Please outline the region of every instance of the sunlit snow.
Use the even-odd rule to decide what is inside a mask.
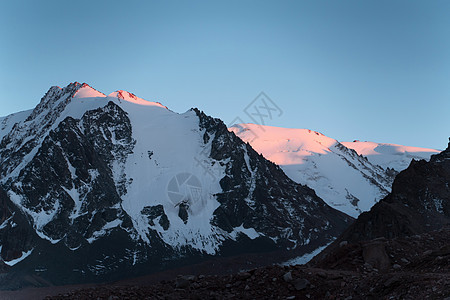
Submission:
[[[271,161],[281,166],[285,173],[296,182],[307,185],[315,190],[318,196],[322,198],[327,204],[356,218],[362,212],[367,211],[390,191],[391,183],[386,174],[386,168],[390,167],[399,170],[406,168],[413,157],[429,158],[431,154],[437,153],[436,150],[386,144],[379,144],[366,142],[341,143],[318,132],[305,129],[294,129],[265,126],[254,124],[238,124],[228,128],[243,140],[250,143],[255,150]],[[369,162],[360,158],[342,145],[355,149],[358,154],[368,155]],[[373,184],[372,179],[376,180],[377,184]]]
[[[412,159],[418,160],[423,159],[428,160],[431,155],[439,153],[440,151],[433,149],[415,147],[392,144],[368,142],[353,141],[355,142],[343,142],[342,144],[349,148],[353,149],[358,153],[368,158],[368,160],[385,168],[389,167],[399,171],[406,169],[409,165]]]

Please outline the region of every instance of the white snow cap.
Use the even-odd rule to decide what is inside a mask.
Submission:
[[[157,106],[168,109],[167,107],[158,102],[154,102],[145,100],[141,98],[130,92],[123,90],[118,90],[112,93],[107,96],[93,88],[86,83],[81,84],[77,82],[71,83],[75,85],[80,85],[80,87],[72,97],[76,99],[91,98],[105,98],[109,97],[111,98],[115,98],[136,104],[148,106]],[[56,87],[60,89],[60,87]]]
[[[75,94],[74,94],[73,98],[87,98],[102,97],[106,97],[106,95],[96,90],[87,84],[85,83],[84,82]]]
[[[127,91],[122,90],[118,90],[108,95],[108,97],[115,98],[116,98],[130,102],[143,105],[148,105],[159,106],[167,109],[167,107],[158,102],[154,102],[148,101],[138,97],[134,94]]]
[[[342,142],[343,145],[354,150],[359,154],[365,156],[371,162],[379,165],[385,168],[389,167],[399,171],[406,169],[413,158],[417,160],[423,159],[428,160],[431,155],[439,153],[439,150],[426,148],[414,147],[394,144],[384,143],[379,143],[367,141],[363,142],[356,140],[352,142]]]
[[[132,93],[131,93],[127,91],[122,90],[118,90],[108,95],[110,97],[118,98],[121,99],[130,101],[134,100],[134,101],[138,99],[138,97]]]

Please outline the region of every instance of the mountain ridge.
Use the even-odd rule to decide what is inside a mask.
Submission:
[[[438,154],[432,155],[429,161],[422,160],[418,161],[413,160],[407,169],[400,172],[395,178],[391,192],[371,208],[371,210],[362,214],[332,243],[308,264],[322,267],[326,266],[333,268],[340,265],[349,265],[347,254],[353,247],[353,252],[363,256],[365,263],[369,264],[367,268],[374,268],[385,271],[391,267],[392,263],[390,256],[386,255],[385,246],[387,240],[403,239],[415,241],[416,237],[425,236],[432,234],[448,233],[450,228],[450,141],[447,148]],[[434,272],[447,268],[449,264],[448,256],[449,250],[448,240],[444,239],[440,249],[429,250],[425,255],[434,254],[430,257],[423,258],[428,262],[426,263],[417,258],[417,254],[411,255],[416,262],[415,264],[418,269],[424,268],[428,264],[435,267]],[[397,270],[404,265],[408,266],[409,261],[404,259],[397,261]],[[398,245],[396,251],[410,252],[415,249],[401,249]],[[418,247],[425,247],[429,246],[418,243]],[[349,263],[354,267],[355,263]]]
[[[342,143],[313,130],[274,127],[255,124],[237,124],[228,128],[245,141],[250,143],[256,150],[270,160],[280,165],[287,175],[297,183],[305,184],[313,188],[321,198],[325,200],[329,205],[356,218],[362,211],[368,211],[375,203],[388,194],[395,175],[400,171],[399,167],[410,157],[429,158],[432,152],[421,152],[418,156],[410,152],[404,154],[400,152],[394,152],[380,161],[386,162],[381,165],[375,164],[379,160],[364,156],[369,152],[350,144],[357,150],[346,147],[347,143]],[[412,147],[402,146],[398,148],[411,150]],[[378,153],[372,150],[372,156]],[[420,148],[412,148],[418,150],[427,150]]]

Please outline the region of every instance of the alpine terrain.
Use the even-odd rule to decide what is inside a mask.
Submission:
[[[0,287],[12,289],[30,285],[47,285],[112,280],[147,273],[213,256],[265,251],[287,251],[293,255],[299,255],[329,243],[349,225],[352,218],[330,207],[309,187],[293,182],[278,166],[264,158],[226,128],[222,121],[209,117],[196,108],[181,114],[175,113],[159,103],[145,101],[126,91],[117,91],[107,96],[86,84],[72,83],[65,88],[51,87],[34,109],[0,118],[0,271]],[[385,177],[380,177],[379,186],[385,187]]]
[[[438,230],[450,226],[450,141],[448,148],[440,153],[432,156],[429,161],[421,160],[417,161],[413,160],[408,168],[398,174],[395,179],[392,188],[392,192],[378,203],[368,212],[361,214],[358,218],[342,235],[339,239],[351,242],[381,238],[402,238]]]
[[[367,211],[376,203],[390,192],[392,183],[396,174],[408,166],[412,159],[429,159],[432,154],[437,154],[437,150],[389,144],[381,144],[369,142],[339,142],[318,132],[305,129],[294,129],[265,126],[254,124],[238,124],[228,128],[243,140],[250,143],[253,148],[269,160],[279,165],[290,178],[298,183],[304,184],[314,189],[319,197],[323,199],[331,206],[356,218],[362,212]]]
[[[84,288],[77,290],[66,289],[64,293],[50,290],[52,296],[45,299],[77,299],[96,298],[105,299],[119,297],[141,298],[208,299],[336,299],[450,299],[450,191],[448,185],[450,181],[450,142],[448,149],[431,157],[430,161],[413,161],[410,166],[396,177],[391,193],[377,204],[368,212],[362,213],[352,226],[339,238],[306,265],[273,265],[260,268],[249,268],[243,271],[219,276],[211,274],[211,268],[198,264],[194,269],[180,270],[171,274],[158,274],[158,277],[147,277],[136,280],[119,282],[114,284]],[[11,299],[18,294],[10,293]]]
[[[429,160],[431,155],[438,154],[440,151],[434,149],[415,147],[384,143],[354,141],[352,142],[342,142],[342,144],[348,148],[355,150],[359,154],[365,157],[373,164],[379,165],[386,169],[389,168],[393,169],[398,172],[402,171],[408,167],[412,160]]]

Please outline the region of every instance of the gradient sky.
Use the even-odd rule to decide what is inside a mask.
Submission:
[[[450,1],[201,1],[0,1],[0,116],[35,107],[51,85],[64,86],[74,81],[86,82],[105,94],[121,89],[129,91],[144,99],[161,102],[176,112],[183,112],[192,107],[197,107],[229,124],[236,116],[250,123],[243,110],[262,90],[282,109],[283,114],[268,121],[268,125],[315,130],[341,141],[366,140],[441,149],[446,148],[450,131]]]

